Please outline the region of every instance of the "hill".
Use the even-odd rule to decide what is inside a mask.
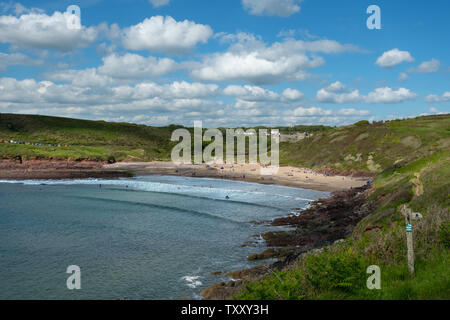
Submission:
[[[103,161],[113,158],[117,161],[128,159],[138,159],[143,161],[160,160],[166,160],[170,158],[170,151],[173,145],[170,141],[171,132],[179,126],[155,127],[124,123],[114,123],[102,121],[94,121],[32,115],[0,114],[0,139],[28,143],[35,143],[39,145],[17,144],[0,144],[0,158],[14,157],[19,155],[26,158],[58,158],[87,159]]]
[[[369,211],[359,221],[349,236],[342,241],[301,255],[282,270],[275,270],[256,281],[251,281],[234,297],[243,299],[450,299],[450,119],[448,115],[375,123],[361,122],[350,126],[337,128],[324,134],[320,134],[293,145],[288,149],[284,145],[282,157],[285,163],[332,170],[366,170],[376,174],[372,187],[364,195],[366,200],[358,210],[348,209],[348,199],[332,204],[336,218],[342,215],[350,217],[363,211]],[[416,273],[412,276],[408,270],[406,260],[405,218],[401,210],[403,204],[424,216],[413,224]],[[367,277],[366,268],[372,265],[381,267],[382,290],[369,290],[366,286]],[[297,224],[291,224],[301,236],[311,210],[306,210]],[[337,221],[332,216],[329,225],[321,225],[321,229],[334,228]],[[323,208],[325,201],[319,201],[316,212]]]

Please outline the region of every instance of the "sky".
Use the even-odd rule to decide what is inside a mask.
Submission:
[[[130,0],[0,1],[0,113],[36,114],[143,124],[157,126],[176,124],[192,126],[194,121],[201,120],[206,127],[230,127],[264,125],[280,126],[321,124],[335,126],[350,124],[363,119],[373,121],[446,113],[450,112],[450,0],[370,0]],[[375,13],[366,9],[375,4],[380,10],[380,29],[368,28],[367,20]]]

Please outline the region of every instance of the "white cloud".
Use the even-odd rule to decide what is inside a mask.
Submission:
[[[293,115],[297,117],[326,116],[365,116],[370,114],[370,111],[364,110],[357,110],[352,108],[350,109],[341,109],[336,111],[323,109],[322,108],[314,107],[304,108],[306,107],[300,107],[293,110]]]
[[[37,82],[33,79],[18,80],[11,78],[0,78],[0,101],[14,103],[56,103],[61,105],[70,104],[83,105],[87,103],[94,105],[101,105],[127,103],[131,105],[137,101],[141,102],[151,99],[163,99],[174,102],[174,106],[184,104],[192,99],[198,99],[215,96],[219,93],[219,89],[217,85],[212,84],[190,83],[184,81],[161,85],[151,82],[142,82],[134,86],[117,86],[113,87],[105,86],[109,83],[99,81],[94,77],[95,81],[87,79],[80,79],[69,85],[65,84],[59,84],[49,81],[45,81]],[[95,69],[82,70],[83,75],[95,74]],[[90,87],[84,86],[85,82],[90,82]],[[71,78],[70,71],[68,77]],[[126,106],[123,110],[127,110]]]
[[[248,36],[244,37],[226,37],[229,39],[237,39],[238,42],[234,44],[225,52],[206,56],[200,66],[193,68],[191,75],[197,79],[207,81],[228,81],[237,80],[250,82],[257,85],[282,82],[288,80],[303,80],[307,78],[309,69],[320,67],[325,63],[324,59],[314,54],[310,57],[306,54],[309,52],[316,53],[337,53],[347,51],[354,51],[358,49],[354,46],[350,45],[343,45],[335,41],[329,40],[321,40],[309,42],[305,41],[298,41],[290,39],[282,42],[276,42],[269,46],[254,37]]]
[[[288,88],[283,91],[281,95],[273,91],[256,86],[245,85],[245,86],[234,85],[230,85],[223,90],[223,94],[233,97],[237,99],[237,105],[247,108],[250,106],[255,106],[254,102],[272,102],[276,101],[281,102],[286,102],[297,101],[303,98],[304,94],[295,89]]]
[[[142,100],[152,98],[175,99],[180,99],[184,100],[210,97],[215,96],[218,92],[219,87],[214,84],[190,83],[184,81],[180,82],[176,81],[171,84],[160,85],[152,82],[146,82],[140,83],[134,86],[122,86],[114,88],[113,89],[115,96],[120,97],[121,100],[125,99],[136,100]]]
[[[396,90],[388,87],[384,87],[382,88],[378,88],[373,91],[369,93],[365,100],[368,103],[399,103],[404,101],[416,99],[418,96],[417,94],[405,88],[400,88]]]
[[[282,94],[284,98],[288,99],[289,100],[294,101],[302,99],[304,96],[305,95],[301,92],[295,89],[288,88],[284,90]]]
[[[410,62],[414,61],[413,57],[411,55],[408,51],[401,51],[396,48],[389,51],[385,52],[376,60],[376,64],[384,68],[391,68],[403,62]]]
[[[441,65],[440,61],[436,59],[431,59],[433,60],[423,62],[417,67],[408,69],[408,72],[423,73],[433,73],[439,71],[439,69]]]
[[[300,11],[300,7],[299,5],[303,0],[241,0],[244,7],[250,14],[255,15],[266,15],[273,16],[275,15],[283,17],[287,17]]]
[[[143,82],[133,86],[125,85],[113,86],[104,86],[100,83],[87,87],[79,87],[74,84],[59,84],[49,81],[36,81],[32,79],[18,80],[11,78],[0,78],[0,112],[4,112],[51,115],[117,121],[125,121],[136,122],[153,125],[166,125],[172,123],[191,125],[193,120],[202,119],[207,127],[228,126],[294,124],[302,123],[309,124],[345,124],[357,121],[371,113],[365,110],[348,109],[330,110],[313,107],[300,107],[296,105],[285,104],[277,100],[246,101],[238,99],[235,105],[228,105],[214,99],[223,93],[217,85],[211,84],[176,82],[165,84],[159,84],[151,82]],[[260,90],[251,87],[246,94],[251,94]],[[269,97],[277,93],[265,92]],[[277,94],[279,98],[283,99],[284,95]],[[279,108],[280,102],[284,108]]]
[[[363,99],[358,90],[347,91],[345,85],[338,81],[333,83],[327,87],[319,90],[316,95],[316,100],[320,102],[327,103],[336,103],[338,104],[359,102],[363,100]]]
[[[99,74],[96,68],[88,68],[90,69],[78,70],[64,70],[51,73],[46,75],[49,80],[60,82],[66,82],[71,84],[77,87],[102,87],[110,85],[114,83],[114,79],[108,76]]]
[[[55,12],[51,17],[45,14],[36,13],[24,14],[19,17],[11,16],[0,16],[0,42],[12,44],[16,46],[26,48],[53,49],[65,52],[79,48],[86,47],[93,43],[97,36],[97,32],[95,28],[91,27],[87,28],[83,26],[79,29],[71,29],[67,27],[67,22],[70,15],[66,13]]]
[[[21,53],[15,53],[9,54],[0,52],[0,72],[4,72],[9,66],[20,65],[24,65],[33,66],[40,65],[44,62],[40,60],[36,60],[32,59],[25,55]]]
[[[279,100],[280,96],[274,92],[260,87],[247,85],[243,86],[234,85],[230,85],[223,90],[223,94],[237,98],[241,100],[250,101],[258,101]]]
[[[136,25],[129,27],[124,30],[124,34],[122,42],[125,48],[133,50],[145,50],[168,53],[182,53],[190,50],[200,43],[206,43],[213,33],[212,29],[208,25],[197,24],[192,21],[186,20],[178,22],[171,17],[154,16]]]
[[[428,95],[425,99],[426,102],[433,103],[445,102],[450,101],[450,91],[447,91],[443,93],[442,96],[434,95]]]
[[[127,53],[123,55],[112,54],[103,58],[103,65],[97,68],[92,68],[81,70],[64,70],[46,74],[49,80],[64,82],[71,82],[73,85],[81,87],[90,86],[104,86],[126,82],[131,82],[144,79],[148,79],[157,77],[167,75],[177,70],[179,66],[174,60],[167,58],[144,57],[136,54]]]
[[[151,4],[155,7],[159,7],[167,5],[170,3],[170,0],[149,0]]]
[[[98,73],[121,79],[134,79],[154,77],[168,74],[176,70],[177,64],[174,60],[167,58],[156,58],[151,56],[146,58],[136,54],[128,53],[124,55],[113,54],[103,58],[103,66],[98,68]]]
[[[316,101],[324,103],[333,103],[337,104],[362,102],[374,104],[383,103],[399,103],[404,101],[416,99],[419,95],[405,88],[394,89],[387,87],[378,88],[368,94],[367,96],[360,94],[359,90],[347,90],[343,84],[339,82],[335,82],[329,86],[318,91],[316,95]]]
[[[263,55],[256,51],[252,52],[244,52],[238,53],[228,52],[211,56],[205,59],[201,67],[192,71],[192,75],[195,79],[210,81],[219,81],[242,80],[257,84],[274,83],[285,80],[304,80],[307,76],[306,70],[323,65],[323,59],[317,58],[311,61],[306,55],[302,54],[287,56],[281,56],[277,58]]]

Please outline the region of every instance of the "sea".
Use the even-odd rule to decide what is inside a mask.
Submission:
[[[330,196],[327,192],[288,187],[218,179],[163,176],[141,176],[114,180],[96,179],[72,180],[34,180],[12,181],[0,180],[0,299],[35,299],[54,300],[90,299],[103,300],[126,299],[134,300],[187,299],[201,299],[200,292],[213,283],[232,280],[226,273],[256,266],[262,261],[249,261],[246,256],[266,250],[261,234],[270,231],[284,230],[267,223],[276,218],[296,214],[296,209],[306,209],[311,201]],[[74,279],[69,266],[78,266],[80,290],[66,285]]]

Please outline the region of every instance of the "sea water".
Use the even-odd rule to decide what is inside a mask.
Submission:
[[[257,221],[269,221],[278,217],[286,217],[294,208],[306,208],[311,201],[330,195],[325,192],[279,186],[215,179],[157,176],[145,176],[112,180],[89,179],[85,180],[41,181],[0,181],[0,299],[186,299],[199,298],[200,291],[215,282],[231,280],[222,273],[252,267],[260,263],[247,260],[247,255],[265,250],[265,245],[258,234],[279,229]],[[67,278],[71,275],[66,273],[67,267],[72,265],[80,266],[81,272],[81,290],[69,290],[66,285]],[[250,241],[251,245],[242,245]]]

